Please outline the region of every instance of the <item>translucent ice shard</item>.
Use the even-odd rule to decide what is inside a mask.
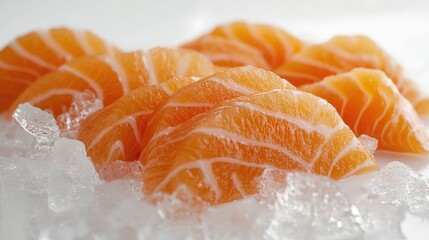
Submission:
[[[67,137],[75,138],[80,122],[87,118],[91,114],[99,109],[103,108],[103,104],[101,100],[97,98],[94,93],[88,90],[84,90],[86,91],[79,93],[74,96],[73,101],[68,112],[58,116],[57,118],[58,124],[64,136],[69,136]]]
[[[26,233],[26,212],[25,210],[28,203],[28,194],[23,191],[25,183],[24,178],[27,173],[27,169],[13,158],[4,158],[0,157],[0,239],[25,239]]]
[[[99,178],[91,161],[86,154],[85,148],[82,142],[77,141],[64,138],[60,138],[55,144],[53,151],[53,161],[48,173],[48,187],[47,185],[49,207],[55,211],[64,211],[70,208],[83,198],[90,196],[92,194],[94,186],[99,183]]]
[[[378,140],[367,135],[361,135],[359,138],[359,139],[368,150],[372,153],[374,153],[376,150],[378,146]]]
[[[249,240],[270,239],[265,234],[266,229],[270,224],[273,218],[274,212],[265,204],[260,203],[255,197],[250,197],[245,199],[220,206],[212,207],[207,208],[202,215],[202,223],[207,239],[237,239]]]
[[[405,215],[404,214],[405,212],[403,208],[387,204],[382,203],[378,197],[378,196],[370,194],[365,194],[357,199],[354,204],[359,209],[360,217],[360,224],[365,233],[365,239],[378,240],[388,240],[393,239],[398,240],[405,239],[401,231],[401,224],[404,219]]]
[[[392,162],[385,166],[380,171],[375,173],[372,178],[366,186],[370,192],[376,195],[380,198],[381,202],[397,206],[405,207],[411,213],[422,217],[429,218],[429,182],[428,178],[410,168],[410,167],[399,162]]]
[[[275,202],[271,206],[274,211],[274,217],[266,232],[267,236],[271,239],[312,239],[360,239],[363,235],[359,222],[359,215],[339,186],[327,178],[305,173],[288,173],[286,176],[286,187],[277,191],[275,195]],[[279,174],[274,172],[274,178],[278,178]],[[265,174],[265,180],[269,176]]]
[[[158,214],[165,219],[176,221],[195,222],[199,222],[199,213],[203,211],[205,205],[198,196],[194,195],[185,185],[180,185],[172,194],[158,193],[153,195],[151,198],[155,201],[158,208]]]
[[[51,114],[33,106],[28,103],[20,104],[14,113],[13,117],[19,124],[23,129],[35,138],[36,142],[35,147],[39,149],[44,149],[52,147],[54,143],[59,137],[60,132],[55,120]]]
[[[0,115],[0,139],[2,139],[4,137],[7,132],[8,126],[9,124],[5,117],[6,116]]]
[[[100,178],[106,181],[110,181],[118,179],[130,179],[138,181],[141,179],[142,168],[143,168],[140,163],[141,162],[136,161],[132,162],[127,162],[119,160],[116,160],[105,167],[101,169],[98,169],[99,175],[100,173]]]

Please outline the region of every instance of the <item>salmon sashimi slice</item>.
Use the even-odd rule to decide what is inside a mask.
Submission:
[[[210,59],[216,66],[225,67],[253,66],[265,69],[272,69],[268,63],[265,59],[261,52],[252,46],[246,44],[236,39],[231,39],[220,37],[208,35],[200,38],[194,41],[185,44],[181,46],[182,48],[193,49],[201,53]]]
[[[92,160],[97,169],[100,169],[112,162],[116,160],[129,161],[137,161],[141,152],[141,136],[155,108],[162,103],[167,100],[169,96],[185,85],[195,82],[198,78],[188,77],[177,77],[156,85],[138,88],[123,96],[113,103],[105,108],[93,114],[81,123],[77,138],[85,144],[88,155]]]
[[[144,149],[150,141],[164,135],[168,134],[178,125],[190,119],[194,116],[204,112],[217,104],[230,99],[241,96],[274,89],[296,89],[290,83],[271,72],[258,68],[246,66],[247,67],[241,67],[226,69],[187,86],[181,89],[157,109],[152,118],[148,124],[142,139],[142,149]]]
[[[387,75],[398,86],[399,90],[406,98],[410,100],[420,116],[424,116],[429,114],[429,97],[425,96],[418,88],[416,84],[404,76],[401,66],[394,61],[387,53],[372,40],[364,36],[338,36],[331,39],[326,43],[311,45],[303,49],[292,57],[289,61],[276,69],[275,72],[281,76],[287,79],[296,86],[299,86],[320,81],[326,77],[349,71],[358,67],[376,69],[384,71]]]
[[[304,44],[302,41],[281,29],[276,27],[263,24],[253,24],[242,22],[233,22],[217,27],[199,39],[183,45],[183,47],[194,49],[200,51],[204,54],[208,53],[207,56],[216,63],[219,63],[218,58],[219,55],[224,55],[223,58],[240,59],[251,57],[250,62],[239,61],[235,61],[229,66],[226,61],[221,62],[220,66],[227,66],[232,67],[237,66],[237,63],[241,62],[246,65],[255,61],[260,62],[258,55],[252,54],[249,48],[252,48],[260,53],[269,65],[265,69],[270,70],[275,69],[289,60],[292,55],[301,49]],[[219,40],[212,41],[208,44],[203,41],[207,41],[207,36],[228,39],[228,43],[225,47],[220,46]],[[242,42],[241,46],[236,42]]]
[[[38,78],[49,72],[56,70],[57,67],[71,60],[85,55],[113,53],[119,52],[119,50],[90,32],[74,30],[66,28],[55,28],[48,30],[32,32],[23,36],[19,37],[0,51],[0,84],[2,87],[0,90],[0,112],[7,110],[14,100],[29,86]]]
[[[178,186],[185,185],[202,200],[212,204],[217,204],[229,202],[258,192],[257,180],[267,168],[283,171],[305,171],[340,179],[353,175],[374,171],[377,167],[373,156],[355,136],[348,126],[344,123],[334,107],[324,100],[312,94],[295,90],[276,89],[268,92],[258,93],[233,99],[222,104],[185,122],[169,133],[152,141],[140,158],[141,163],[145,165],[142,175],[146,192],[149,196],[157,192],[173,193]]]
[[[423,125],[416,112],[408,100],[402,96],[393,82],[382,71],[362,68],[357,68],[349,72],[325,78],[324,80],[313,84],[302,86],[300,90],[306,91],[325,99],[335,107],[347,125],[353,130],[356,135],[368,135],[378,140],[380,149],[400,152],[426,154],[429,152],[429,137]]]
[[[132,90],[143,86],[154,85],[177,76],[188,76],[203,77],[214,73],[215,69],[214,65],[205,57],[201,54],[193,50],[160,48],[155,48],[145,52],[139,51],[127,53],[120,53],[113,55],[95,55],[82,57],[69,62],[62,66],[57,70],[50,73],[40,78],[22,93],[15,101],[8,112],[11,114],[20,103],[28,102],[42,109],[49,110],[56,116],[62,113],[69,108],[74,94],[88,90],[92,91],[97,97],[103,101],[104,106],[108,106],[122,96]]]

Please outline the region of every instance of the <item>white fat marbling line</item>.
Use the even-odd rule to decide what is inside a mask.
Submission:
[[[308,170],[310,169],[310,164],[300,157],[294,154],[288,149],[280,145],[273,143],[263,141],[259,140],[255,140],[220,128],[210,128],[200,127],[190,132],[194,133],[198,133],[203,134],[210,136],[215,136],[221,139],[226,139],[246,145],[256,146],[270,149],[281,153],[287,156],[292,160],[301,165]]]
[[[110,148],[109,152],[108,157],[107,159],[112,161],[116,160],[120,160],[121,159],[112,159],[113,153],[118,150],[119,150],[121,155],[122,155],[123,159],[122,160],[125,160],[125,149],[122,141],[120,140],[116,140],[112,146]]]
[[[217,29],[219,30],[223,33],[226,38],[229,38],[237,40],[241,42],[243,41],[235,34],[235,33],[230,25],[224,25]]]
[[[325,62],[321,62],[318,60],[312,59],[299,55],[295,55],[293,59],[293,61],[304,65],[315,66],[315,67],[327,70],[335,74],[339,74],[339,73],[343,72],[343,70],[329,64]]]
[[[214,77],[209,77],[202,81],[213,82],[219,84],[230,90],[237,92],[238,92],[244,95],[248,95],[256,92],[256,90],[248,88],[242,85],[232,82]]]
[[[110,55],[114,55],[116,53],[115,50],[114,46],[106,42],[104,42],[105,47],[107,51],[107,54]]]
[[[150,52],[143,52],[142,50],[142,60],[144,65],[146,69],[148,74],[147,85],[154,85],[158,83],[158,79],[154,67],[152,63]]]
[[[33,105],[43,101],[53,96],[58,95],[69,95],[73,96],[81,92],[77,90],[68,88],[57,88],[44,92],[43,94],[37,95],[30,99],[29,102],[33,104]]]
[[[336,165],[346,154],[350,152],[354,149],[362,145],[361,143],[357,138],[353,137],[351,140],[351,142],[339,152],[333,160],[330,166],[327,176],[331,176],[333,169]]]
[[[12,50],[20,56],[32,62],[41,67],[51,70],[51,71],[56,69],[58,67],[47,62],[43,59],[38,56],[33,54],[29,52],[25,49],[22,46],[19,42],[15,40],[9,45]]]
[[[157,132],[153,137],[151,137],[149,142],[146,147],[147,148],[151,142],[155,141],[162,136],[168,135],[180,126],[181,126],[180,124],[175,126],[169,127],[167,127],[163,129],[162,130]]]
[[[169,96],[170,96],[175,93],[174,92],[174,91],[169,88],[168,84],[163,83],[158,85],[164,93],[165,93]]]
[[[91,142],[88,147],[88,151],[94,147],[97,143],[114,128],[122,124],[129,124],[132,128],[135,139],[138,144],[141,144],[141,134],[138,127],[137,123],[136,118],[139,117],[152,114],[154,110],[149,110],[145,111],[141,111],[133,114],[134,115],[124,117],[119,119],[105,128],[97,134],[97,135]]]
[[[213,163],[224,163],[240,165],[247,167],[255,168],[272,169],[277,170],[284,171],[284,169],[277,168],[271,165],[267,164],[260,164],[251,162],[247,162],[239,159],[224,157],[217,157],[219,158],[200,159],[177,166],[173,169],[168,174],[156,187],[153,192],[154,193],[158,192],[170,182],[172,178],[182,171],[190,169],[200,169],[202,173],[206,173],[208,167],[212,168]],[[211,175],[204,175],[209,185],[216,194],[216,201],[221,197],[221,193],[219,188],[215,176]],[[216,183],[215,185],[212,179],[216,180]],[[212,170],[207,173],[213,172]]]
[[[72,33],[74,37],[86,55],[90,55],[95,53],[93,49],[90,45],[88,41],[87,34],[87,32],[83,31],[78,31],[74,30],[76,31],[72,31]]]
[[[123,93],[124,95],[130,91],[129,87],[127,75],[124,70],[120,63],[117,61],[116,57],[112,56],[105,55],[103,56],[98,57],[104,62],[116,73],[118,80],[122,87]]]
[[[237,173],[235,172],[231,174],[231,178],[233,183],[235,187],[242,196],[245,197],[247,195],[243,188],[242,183],[238,178]]]
[[[192,64],[191,65],[194,55],[189,53],[180,58],[176,67],[176,76],[185,76],[187,75],[187,71],[191,68]]]
[[[209,108],[213,107],[213,105],[212,103],[198,102],[167,102],[169,103],[165,104],[163,109],[171,107],[192,107],[190,108],[199,107],[204,107]]]
[[[320,82],[315,84],[331,92],[331,94],[335,94],[336,95],[340,98],[342,102],[341,109],[338,113],[342,116],[344,114],[345,108],[347,104],[349,99],[346,94],[345,94],[337,89],[336,89],[327,83],[327,81],[322,81]]]
[[[190,102],[184,103],[174,103],[170,102],[166,104],[157,112],[157,114],[156,115],[152,117],[148,124],[149,127],[155,120],[156,120],[160,113],[161,115],[165,109],[171,107],[201,107],[212,108],[214,104],[208,103],[194,103]],[[154,141],[160,137],[163,136],[167,135],[173,131],[181,125],[180,123],[179,125],[166,127],[160,131],[159,131],[151,137],[150,142]]]
[[[330,43],[323,44],[324,48],[325,49],[337,55],[341,56],[342,59],[346,59],[352,61],[356,60],[358,59],[363,60],[366,62],[370,62],[373,64],[374,68],[380,69],[382,65],[378,57],[373,54],[365,53],[357,54],[353,54],[346,51],[336,46],[329,42]]]
[[[353,127],[353,131],[356,132],[358,132],[358,127],[361,121],[362,117],[362,116],[364,113],[368,108],[372,102],[374,97],[371,93],[370,95],[367,90],[362,86],[362,82],[357,77],[355,74],[350,74],[349,77],[349,81],[351,81],[355,83],[358,87],[360,91],[363,95],[365,98],[365,102],[364,106],[359,109],[355,109],[355,111],[359,111],[356,121]]]
[[[62,70],[63,71],[68,72],[76,76],[80,79],[81,79],[89,85],[95,92],[98,98],[102,101],[104,100],[104,93],[102,89],[98,83],[88,76],[72,66],[65,64],[66,65],[62,65],[58,70]]]
[[[254,40],[260,44],[266,53],[270,56],[271,60],[270,64],[277,61],[278,55],[277,57],[276,51],[271,44],[261,37],[262,36],[258,33],[255,25],[246,24],[246,26],[250,35]]]
[[[43,41],[46,45],[60,56],[65,58],[67,62],[68,61],[69,61],[74,58],[73,57],[72,55],[59,44],[53,39],[50,33],[50,31],[40,31],[36,32],[36,33]]]
[[[36,78],[42,75],[31,69],[22,67],[14,66],[4,62],[1,59],[0,61],[0,68],[1,68],[8,71],[22,72],[28,74],[29,74],[35,77]],[[33,81],[28,79],[29,83],[32,83]]]
[[[391,105],[393,105],[393,100],[388,92],[384,91],[378,91],[378,94],[383,98],[385,105],[384,109],[382,113],[378,115],[377,119],[374,121],[373,126],[371,133],[371,135],[374,135],[376,130],[381,123],[380,121],[385,117],[391,107],[395,107]],[[383,130],[384,132],[384,129]]]
[[[274,28],[271,29],[271,30],[276,38],[281,44],[284,49],[284,51],[282,55],[284,56],[283,61],[280,65],[282,64],[289,59],[293,52],[289,42],[287,41],[286,37],[283,37],[283,34],[280,29]]]
[[[261,113],[268,116],[287,121],[294,124],[299,128],[302,129],[308,133],[311,132],[316,132],[322,135],[326,135],[326,132],[333,128],[326,125],[318,125],[316,126],[303,119],[284,114],[280,112],[271,111],[251,103],[241,102],[232,102],[233,106],[237,106],[246,108],[252,111]]]
[[[339,124],[334,128],[326,132],[326,135],[324,136],[324,140],[322,144],[320,145],[319,146],[310,163],[310,166],[313,167],[314,165],[319,159],[323,152],[324,148],[329,141],[331,140],[332,136],[341,130],[345,128],[347,128],[347,126],[342,122],[343,123]]]
[[[364,163],[357,166],[357,167],[353,169],[343,176],[342,175],[342,179],[344,179],[351,176],[360,171],[366,168],[370,168],[374,167],[375,163],[371,159],[367,159]]]
[[[178,95],[175,95],[170,101],[164,104],[157,112],[152,118],[153,120],[158,116],[163,113],[164,110],[171,107],[205,107],[209,108],[213,107],[213,105],[212,103],[208,103],[190,102],[182,102],[184,103],[176,102],[172,102],[176,99],[174,97],[178,97]],[[150,124],[152,121],[152,120],[148,123]]]

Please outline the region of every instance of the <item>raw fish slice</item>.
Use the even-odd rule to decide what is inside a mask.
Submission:
[[[142,145],[142,150],[146,147],[148,143],[154,139],[167,134],[171,131],[178,125],[222,102],[233,98],[258,92],[267,91],[275,89],[296,89],[290,83],[271,72],[253,67],[237,67],[221,71],[183,88],[173,95],[162,105],[157,109],[149,123],[143,136]]]
[[[183,48],[193,49],[201,53],[207,57],[216,65],[222,67],[228,67],[251,66],[257,67],[265,69],[271,69],[271,68],[260,51],[252,46],[246,44],[236,39],[232,39],[208,35],[200,38],[194,41],[188,43],[181,46]]]
[[[69,108],[74,94],[88,90],[92,91],[107,106],[125,94],[134,89],[144,86],[154,85],[177,76],[188,76],[203,77],[211,74],[215,71],[215,67],[207,58],[195,51],[182,49],[154,48],[146,53],[141,51],[126,53],[120,53],[113,55],[96,55],[79,58],[69,62],[62,66],[57,70],[50,73],[40,78],[20,95],[11,106],[8,113],[12,113],[20,103],[28,102],[42,109],[49,110],[56,116],[62,113]]]
[[[311,93],[327,100],[336,108],[346,124],[353,130],[356,135],[367,135],[377,139],[379,144],[380,149],[400,152],[426,154],[429,152],[429,137],[415,111],[409,101],[402,96],[392,81],[382,71],[362,68],[357,68],[349,72],[328,77],[322,81],[312,84],[303,86],[299,89]]]
[[[263,24],[253,24],[242,22],[234,22],[219,26],[195,41],[185,44],[185,47],[197,50],[203,52],[208,52],[208,58],[217,63],[217,58],[214,58],[217,49],[219,54],[227,54],[233,59],[241,59],[249,57],[249,50],[242,50],[237,46],[236,41],[241,42],[243,46],[248,46],[247,49],[252,48],[260,53],[268,64],[269,66],[265,67],[265,69],[270,70],[275,69],[289,60],[291,56],[302,48],[304,43],[300,40],[279,28]],[[214,41],[213,45],[204,43],[206,36],[210,36],[227,39],[232,41],[228,41],[229,45],[235,45],[230,47],[230,52],[227,51],[226,47],[218,47],[218,43]],[[260,62],[255,55],[253,55],[251,60]],[[228,67],[238,66],[235,63]]]
[[[140,158],[140,162],[145,165],[142,177],[144,181],[145,190],[148,195],[158,192],[172,193],[181,185],[185,185],[194,193],[210,204],[220,204],[243,198],[258,191],[256,179],[267,169],[276,169],[282,171],[305,171],[340,179],[353,175],[374,171],[377,167],[373,156],[355,136],[348,126],[344,124],[334,107],[322,99],[311,94],[295,90],[275,90],[233,99],[193,118],[182,124],[169,133],[151,142]]]
[[[98,170],[117,160],[128,161],[134,161],[138,160],[141,150],[140,151],[141,136],[155,108],[162,103],[167,100],[169,96],[185,85],[195,82],[197,78],[187,77],[177,77],[160,84],[138,88],[123,96],[107,107],[95,113],[85,120],[81,124],[77,138],[85,144],[88,155],[91,159]]]
[[[349,71],[355,68],[360,67],[382,70],[398,86],[399,90],[413,105],[417,112],[421,116],[425,116],[429,114],[429,97],[425,95],[419,90],[417,85],[405,77],[401,67],[382,49],[372,40],[364,36],[337,36],[325,43],[319,44],[311,45],[303,49],[292,57],[289,61],[276,69],[275,72],[288,80],[297,87],[303,85],[320,81],[326,77]]]
[[[7,110],[15,99],[29,86],[38,78],[56,69],[63,64],[71,60],[82,56],[94,54],[115,53],[120,51],[114,47],[90,32],[86,31],[81,31],[65,28],[54,28],[49,30],[32,32],[23,36],[19,37],[0,51],[0,87],[0,112]]]

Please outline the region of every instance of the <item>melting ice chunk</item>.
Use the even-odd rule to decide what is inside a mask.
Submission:
[[[5,116],[0,115],[0,139],[4,137],[7,132],[8,128],[8,122],[5,117]]]
[[[84,90],[86,91],[74,95],[72,103],[69,110],[65,113],[57,117],[58,124],[63,134],[72,138],[75,138],[76,132],[78,129],[80,122],[87,118],[90,114],[103,108],[103,104],[101,100],[97,98],[94,93],[88,90]]]
[[[288,237],[292,239],[353,239],[360,238],[363,234],[359,224],[359,216],[339,186],[327,178],[305,173],[287,173],[286,178],[287,186],[282,189],[278,189],[275,195],[275,202],[271,205],[274,212],[274,217],[266,233],[272,239],[284,239]],[[262,181],[266,180],[270,181],[270,174],[265,174]],[[273,190],[265,188],[261,191],[271,191],[266,196],[272,195]],[[273,172],[273,178],[278,178],[280,174]]]
[[[35,138],[36,142],[35,148],[42,149],[50,148],[59,137],[60,132],[55,120],[52,115],[38,108],[34,107],[28,103],[20,104],[14,113],[13,117],[19,124],[23,129]]]
[[[360,224],[365,233],[365,239],[378,240],[388,240],[393,239],[397,240],[406,239],[401,231],[401,224],[405,217],[404,213],[404,209],[399,207],[387,204],[383,204],[377,196],[370,194],[365,194],[359,198],[355,202],[355,206],[359,209],[360,215]]]
[[[359,139],[365,147],[368,150],[372,153],[375,154],[373,153],[377,150],[378,144],[378,140],[367,135],[361,135],[359,138]]]
[[[99,183],[99,178],[91,161],[86,154],[85,148],[82,142],[77,141],[64,138],[60,138],[55,144],[53,151],[53,161],[48,173],[48,200],[50,208],[55,211],[64,211],[70,208],[76,204],[76,202],[92,194],[94,186]]]
[[[378,196],[383,203],[387,203],[392,205],[405,207],[411,213],[423,217],[429,218],[429,182],[428,178],[417,172],[412,170],[410,167],[398,162],[392,162],[385,166],[380,171],[375,173],[373,177],[366,186],[370,192]]]
[[[142,239],[151,239],[155,231],[160,231],[157,227],[162,221],[154,206],[142,200],[139,192],[134,190],[131,181],[127,180],[119,180],[107,183],[102,183],[95,185],[92,198],[87,198],[79,199],[69,211],[55,213],[50,215],[49,222],[44,226],[39,239],[137,239],[138,232],[147,233]]]
[[[130,179],[138,181],[141,179],[142,168],[141,164],[137,161],[131,162],[122,161],[120,160],[116,160],[105,167],[101,169],[98,170],[101,178],[102,179],[106,181],[110,181],[118,179]]]
[[[265,231],[270,224],[273,218],[273,213],[272,209],[269,209],[267,205],[260,202],[255,197],[250,197],[245,199],[233,202],[220,206],[210,207],[205,210],[202,216],[202,221],[207,239],[239,239],[248,240],[273,239],[266,236]]]
[[[181,185],[170,195],[162,193],[154,194],[151,198],[157,202],[158,212],[164,219],[176,221],[183,221],[191,223],[199,221],[199,213],[203,211],[205,205],[198,196],[194,195],[185,185]]]

